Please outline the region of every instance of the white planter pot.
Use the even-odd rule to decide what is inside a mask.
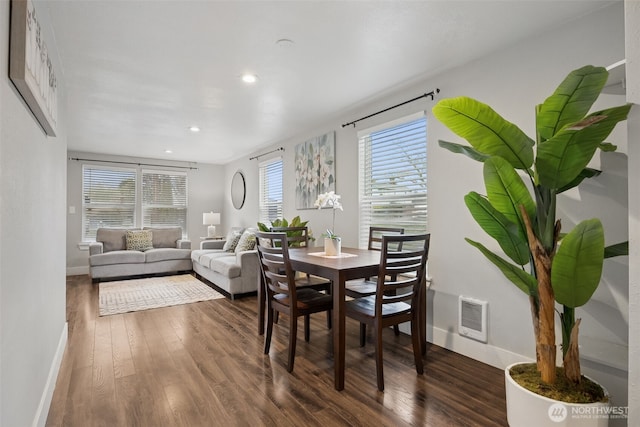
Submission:
[[[544,427],[556,427],[560,426],[571,427],[604,427],[608,426],[607,408],[610,403],[576,404],[557,401],[534,393],[524,388],[512,379],[509,373],[510,369],[517,364],[512,364],[505,369],[505,377],[507,416],[508,423],[512,427],[525,427],[529,426]]]
[[[341,253],[341,239],[339,238],[333,238],[335,239],[328,238],[324,238],[325,255],[332,256],[339,256]]]

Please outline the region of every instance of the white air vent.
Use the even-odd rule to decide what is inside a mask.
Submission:
[[[460,296],[459,298],[458,327],[460,335],[487,343],[487,302],[464,296]]]

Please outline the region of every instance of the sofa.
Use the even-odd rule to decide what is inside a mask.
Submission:
[[[255,247],[255,239],[254,230],[232,229],[224,240],[205,240],[201,242],[199,250],[192,251],[191,258],[196,277],[206,279],[228,297],[232,299],[242,296],[255,294],[258,286],[259,270],[257,251]]]
[[[96,236],[96,241],[89,244],[89,260],[90,272],[93,282],[98,282],[102,279],[119,278],[155,274],[179,272],[184,271],[188,272],[192,271],[191,252],[191,241],[182,239],[182,231],[181,227],[161,228],[146,227],[141,229],[98,228]]]

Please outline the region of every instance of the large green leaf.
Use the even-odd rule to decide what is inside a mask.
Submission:
[[[536,119],[537,131],[541,141],[545,141],[551,138],[566,125],[579,121],[585,116],[599,95],[607,80],[609,74],[605,68],[588,65],[573,71],[567,76],[552,95],[546,99],[539,109]]]
[[[608,246],[604,248],[604,258],[610,258],[620,256],[629,256],[629,242],[625,241],[620,243]]]
[[[518,206],[523,205],[529,217],[533,220],[536,212],[536,207],[529,191],[525,185],[517,171],[505,160],[500,157],[494,156],[485,161],[483,169],[484,180],[487,192],[487,196],[492,206],[505,216],[509,221],[518,225],[520,235],[526,242],[526,228],[520,210]]]
[[[488,199],[475,192],[471,192],[465,196],[465,203],[473,217],[483,230],[497,241],[506,255],[519,265],[527,264],[530,260],[528,243],[525,237],[519,232],[519,228],[515,223],[511,222],[501,213],[492,206]]]
[[[464,238],[467,242],[481,251],[493,264],[497,266],[507,279],[514,283],[517,287],[528,295],[533,296],[537,296],[537,282],[535,278],[521,268],[514,265],[505,260],[492,252],[483,245],[468,238]]]
[[[618,122],[626,119],[632,104],[612,108],[593,113],[580,122],[565,127],[550,139],[539,144],[536,159],[536,170],[540,184],[548,188],[557,189],[563,188],[573,181],[587,165],[592,158],[596,150],[613,129]]]
[[[468,141],[477,151],[489,155],[496,155],[505,159],[517,169],[529,169],[533,162],[533,148],[534,142],[521,130],[514,124],[504,119],[489,106],[478,101],[467,97],[459,97],[440,100],[432,109],[433,115],[455,133]]]
[[[573,308],[584,305],[592,296],[599,284],[601,278],[604,255],[604,231],[599,219],[589,219],[581,222],[564,237],[552,261],[551,279],[556,301],[566,306]]]
[[[575,179],[568,184],[561,188],[557,190],[558,194],[578,186],[584,179],[589,178],[595,177],[601,174],[600,170],[589,168],[584,168]]]
[[[445,141],[439,139],[439,145],[443,148],[455,153],[463,154],[472,159],[480,162],[484,162],[484,161],[491,156],[479,152],[469,146]]]

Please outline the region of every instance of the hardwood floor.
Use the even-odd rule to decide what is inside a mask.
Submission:
[[[390,329],[384,335],[385,393],[377,392],[373,343],[370,336],[364,349],[359,347],[358,324],[347,318],[347,342],[345,391],[337,392],[333,386],[332,343],[324,314],[312,316],[311,343],[305,343],[300,321],[295,368],[293,374],[287,374],[287,321],[274,326],[270,355],[262,355],[263,338],[256,333],[257,306],[255,297],[232,301],[225,299],[104,317],[97,315],[98,286],[92,284],[88,276],[72,276],[67,279],[67,310],[69,337],[47,421],[47,426],[329,426],[333,425],[438,426],[506,426],[503,376],[502,371],[433,345],[429,347],[425,361],[425,374],[420,376],[415,373],[410,337],[403,334],[397,338]]]

